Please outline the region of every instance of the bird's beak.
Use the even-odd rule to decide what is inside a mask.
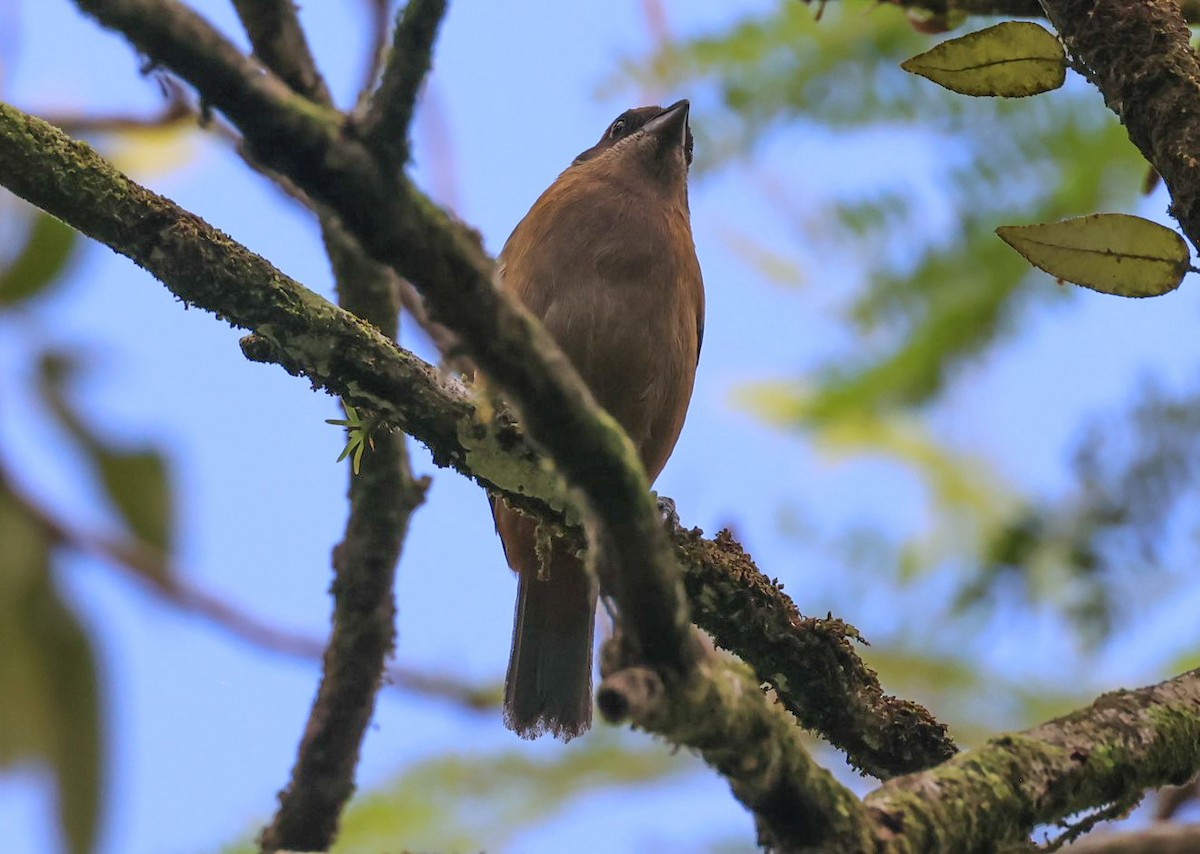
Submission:
[[[686,149],[688,134],[688,120],[690,105],[688,99],[681,99],[665,109],[644,125],[644,132],[656,136],[666,145],[674,145]]]

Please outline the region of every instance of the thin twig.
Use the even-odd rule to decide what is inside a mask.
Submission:
[[[330,105],[333,100],[311,52],[293,0],[233,0],[236,10],[251,41],[255,55],[265,66],[273,71],[298,93],[322,105]]]
[[[412,118],[420,88],[432,64],[432,51],[439,27],[446,12],[446,0],[408,0],[397,22],[390,50],[380,83],[372,96],[362,123],[364,143],[386,161],[396,166],[404,165],[410,157],[409,145]]]
[[[370,97],[377,84],[388,55],[388,41],[391,1],[387,0],[362,0],[367,7],[370,18],[368,47],[367,52],[368,57],[355,101],[353,115],[361,118],[368,108]]]
[[[113,569],[164,604],[203,621],[219,631],[253,647],[287,657],[309,662],[319,662],[327,645],[317,638],[270,624],[222,598],[190,585],[185,579],[186,573],[158,550],[128,538],[91,532],[68,523],[18,485],[10,473],[0,464],[0,483],[57,544],[95,559],[99,564]],[[498,708],[502,697],[501,688],[472,686],[442,675],[429,673],[407,667],[391,666],[385,672],[384,685],[401,692],[415,694],[481,711]]]
[[[184,87],[172,76],[164,74],[159,77],[167,101],[157,115],[148,116],[126,113],[117,113],[106,115],[50,114],[42,116],[45,120],[71,134],[82,135],[97,133],[121,133],[135,130],[165,128],[197,115]]]

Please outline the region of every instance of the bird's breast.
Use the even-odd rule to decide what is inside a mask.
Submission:
[[[601,199],[569,198],[560,204],[542,204],[544,197],[518,226],[505,250],[504,286],[537,315],[573,363],[601,405],[619,421],[641,451],[649,476],[655,477],[675,445],[690,398],[697,363],[703,306],[702,287],[686,208],[618,194]]]

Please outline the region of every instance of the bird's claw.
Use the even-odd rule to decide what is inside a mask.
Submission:
[[[674,529],[680,525],[680,520],[675,503],[671,498],[654,493],[659,512],[664,525],[670,529]]]

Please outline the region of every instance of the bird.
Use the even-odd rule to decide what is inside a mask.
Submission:
[[[622,426],[637,449],[651,484],[662,470],[680,435],[692,394],[704,332],[704,287],[690,223],[687,182],[694,147],[686,98],[667,107],[645,106],[626,110],[608,125],[600,141],[580,154],[541,195],[513,231],[498,258],[497,283],[543,323],[601,406]],[[597,583],[578,551],[561,538],[552,539],[539,557],[537,522],[494,498],[493,515],[509,566],[518,574],[518,593],[504,701],[504,724],[524,739],[549,734],[565,741],[582,734],[591,726],[593,700],[591,686]]]

